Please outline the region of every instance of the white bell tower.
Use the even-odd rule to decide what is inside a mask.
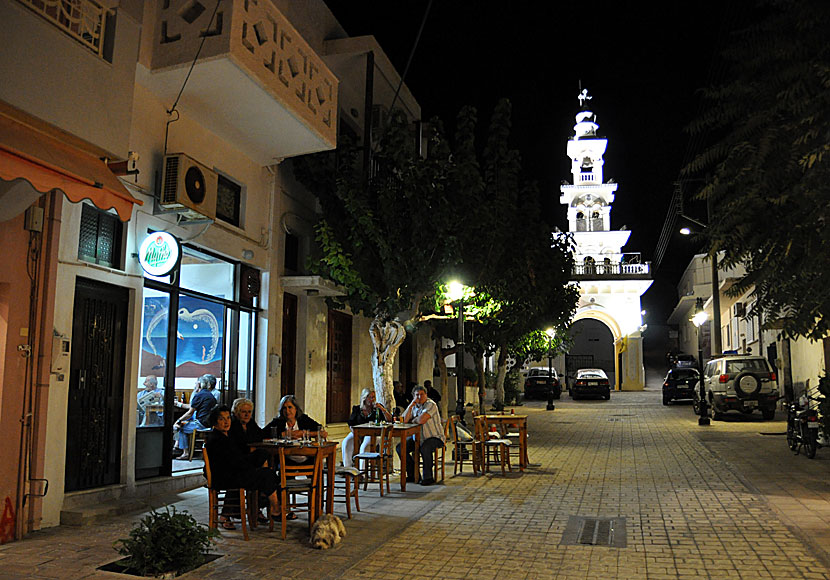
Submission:
[[[567,142],[567,154],[571,162],[572,183],[562,182],[560,202],[567,206],[568,231],[574,240],[574,270],[571,283],[579,287],[580,299],[574,321],[589,319],[600,321],[610,330],[614,341],[613,352],[614,358],[596,364],[605,368],[617,389],[638,390],[643,388],[645,379],[642,357],[642,337],[643,323],[640,298],[652,283],[649,263],[642,263],[639,253],[623,253],[622,248],[628,241],[631,232],[624,229],[611,230],[611,209],[618,186],[613,180],[604,181],[603,169],[607,140],[598,136],[597,116],[588,108],[588,101],[592,98],[584,88],[578,96],[581,108],[575,118],[574,133]]]

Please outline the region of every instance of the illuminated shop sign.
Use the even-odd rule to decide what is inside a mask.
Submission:
[[[178,240],[173,236],[166,232],[153,232],[147,236],[140,246],[139,253],[139,262],[146,273],[152,276],[160,277],[169,274],[176,266],[179,260],[180,252],[180,246]]]

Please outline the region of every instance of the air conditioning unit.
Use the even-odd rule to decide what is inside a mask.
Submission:
[[[736,302],[733,306],[733,316],[737,317],[741,317],[745,316],[746,312],[745,306],[743,302]]]
[[[176,210],[187,220],[202,220],[207,219],[214,220],[216,215],[218,176],[215,172],[183,153],[165,155],[163,162],[163,169],[159,205],[165,209]]]

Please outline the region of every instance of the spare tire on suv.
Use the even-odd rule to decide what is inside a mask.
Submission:
[[[760,390],[761,386],[761,380],[756,374],[748,371],[743,371],[736,376],[734,383],[734,390],[739,397],[745,398],[749,396],[757,394]]]

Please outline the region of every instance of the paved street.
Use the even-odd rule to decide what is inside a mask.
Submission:
[[[545,411],[543,402],[531,402],[520,409],[529,414],[530,460],[536,465],[523,474],[452,477],[451,463],[445,484],[427,488],[414,485],[403,495],[393,483],[393,494],[379,499],[376,487],[361,494],[362,511],[346,524],[348,535],[336,549],[316,552],[305,543],[306,533],[302,519],[290,523],[290,536],[284,543],[277,534],[259,528],[246,543],[239,532],[224,532],[216,551],[225,556],[186,575],[183,579],[308,578],[407,578],[559,579],[582,578],[830,578],[830,558],[815,546],[830,544],[830,449],[820,449],[815,460],[793,455],[785,446],[783,412],[771,423],[757,416],[741,417],[699,428],[688,404],[662,407],[655,377],[651,377],[649,390],[639,393],[613,393],[611,402],[560,400],[554,413]],[[116,578],[114,574],[96,571],[97,566],[117,559],[111,541],[124,536],[137,516],[124,516],[93,527],[52,529],[33,534],[26,540],[0,547],[3,578]],[[625,547],[563,545],[563,535],[572,516],[615,518],[618,539],[624,526]],[[177,504],[206,522],[206,492],[198,490],[179,496]]]

